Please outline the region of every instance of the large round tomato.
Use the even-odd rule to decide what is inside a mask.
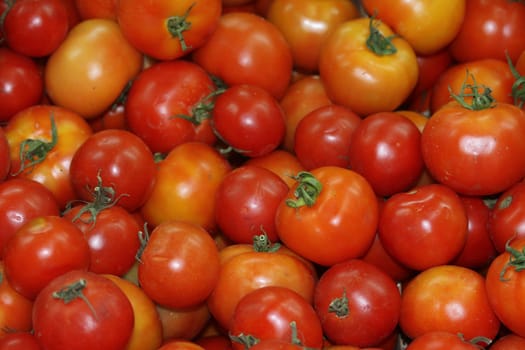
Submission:
[[[259,16],[250,13],[234,12],[221,16],[218,26],[207,42],[193,53],[193,60],[200,65],[207,71],[224,81],[228,86],[240,84],[250,84],[258,86],[266,90],[273,96],[278,99],[282,97],[291,79],[293,63],[292,54],[287,42],[279,30],[272,24]]]
[[[34,325],[34,333],[42,347],[46,349],[64,350],[69,349],[87,350],[98,349],[124,349],[132,334],[134,323],[134,315],[132,306],[126,294],[113,282],[104,276],[86,271],[74,270],[63,274],[51,280],[39,294],[34,303],[33,319]]]
[[[319,73],[324,84],[328,95],[333,102],[348,107],[359,115],[363,116],[378,112],[392,111],[399,107],[408,97],[415,86],[418,78],[418,67],[416,54],[408,42],[400,36],[396,36],[388,25],[378,20],[371,18],[359,18],[344,22],[327,38],[321,50],[319,66]]]
[[[404,0],[397,0],[388,2],[380,0],[363,0],[362,3],[365,10],[370,16],[374,16],[383,21],[391,27],[394,32],[406,39],[418,54],[428,55],[433,54],[440,50],[445,48],[455,37],[461,28],[466,11],[466,0],[450,1],[446,2],[440,1],[412,0],[408,1]],[[446,21],[447,25],[443,25]]]
[[[100,115],[108,109],[121,93],[128,82],[142,69],[143,57],[122,35],[119,25],[114,21],[107,19],[89,19],[81,22],[71,29],[64,41],[50,56],[45,66],[45,85],[46,91],[51,100],[57,105],[65,107],[81,115],[85,118],[93,118]]]
[[[172,60],[183,56],[205,44],[216,28],[221,14],[221,0],[185,0],[171,1],[167,0],[151,2],[145,2],[141,0],[120,0],[117,4],[117,19],[124,35],[129,42],[144,54],[160,60]]]
[[[406,350],[430,350],[428,349],[437,350],[479,350],[481,347],[463,338],[463,335],[445,331],[431,331],[418,336],[410,342],[406,348]]]
[[[276,226],[279,237],[285,245],[307,259],[315,263],[327,266],[352,258],[363,256],[374,240],[378,221],[378,202],[371,186],[362,176],[351,170],[333,166],[326,166],[313,169],[309,172],[302,172],[296,175],[297,182],[289,191],[287,195],[281,202],[276,213]]]

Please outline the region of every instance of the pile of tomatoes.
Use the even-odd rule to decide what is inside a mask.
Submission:
[[[407,1],[399,0],[3,0],[0,9],[0,349],[196,350],[291,349],[353,350],[525,349],[525,35],[525,3],[506,0]]]

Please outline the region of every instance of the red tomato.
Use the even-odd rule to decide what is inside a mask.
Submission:
[[[86,271],[75,270],[63,274],[49,282],[39,294],[34,303],[33,321],[34,325],[34,333],[43,348],[60,350],[73,349],[84,350],[91,349],[124,349],[132,334],[134,322],[133,308],[128,298],[116,284],[104,276]]]
[[[140,208],[146,201],[153,189],[156,173],[156,164],[152,153],[143,140],[130,131],[115,129],[100,131],[91,135],[77,150],[71,160],[70,171],[71,183],[79,199],[86,201],[92,201],[95,188],[100,185],[100,181],[109,191],[105,194],[111,196],[110,201],[118,201],[118,205],[132,212]]]
[[[298,123],[295,130],[294,145],[294,151],[298,159],[307,170],[322,166],[337,166],[345,168],[349,167],[349,157],[351,140],[354,132],[361,121],[360,117],[349,109],[339,105],[327,105],[318,108],[305,115]]]
[[[82,20],[93,18],[104,18],[113,20],[117,21],[117,10],[118,0],[72,0],[75,4],[79,15]]]
[[[130,43],[143,53],[159,60],[171,60],[184,56],[205,44],[217,27],[221,13],[221,0],[190,0],[147,2],[140,0],[119,0],[117,6],[117,19],[124,35]]]
[[[60,209],[55,198],[50,190],[40,183],[27,179],[22,179],[12,178],[0,183],[0,226],[2,229],[0,232],[0,257],[3,258],[5,246],[9,240],[21,226],[30,220],[38,216],[53,215],[60,215]]]
[[[142,71],[133,82],[127,96],[125,107],[125,114],[130,130],[143,139],[153,152],[167,153],[176,146],[182,143],[190,141],[204,141],[209,144],[214,144],[216,140],[209,123],[210,111],[213,104],[213,96],[216,87],[209,75],[199,66],[191,62],[183,60],[173,60],[165,62],[159,62]]]
[[[504,326],[512,332],[520,336],[525,337],[525,325],[523,321],[523,315],[521,311],[525,308],[523,299],[519,297],[519,291],[524,289],[525,283],[525,279],[522,270],[521,262],[525,253],[525,238],[517,238],[508,243],[505,251],[497,256],[491,263],[488,269],[485,280],[486,288],[489,302],[492,309]]]
[[[162,337],[165,342],[173,339],[178,339],[191,340],[201,333],[210,320],[210,313],[205,302],[195,306],[186,308],[169,308],[157,304],[156,309],[162,325]]]
[[[437,350],[478,350],[481,348],[473,343],[467,341],[463,339],[462,335],[455,334],[451,332],[443,331],[431,331],[416,337],[413,341],[408,344],[405,350],[430,350],[428,349]]]
[[[386,197],[411,188],[421,176],[424,166],[420,145],[421,134],[416,125],[405,117],[393,112],[379,112],[368,116],[357,126],[352,136],[349,148],[349,167],[367,179],[377,195]]]
[[[360,16],[358,8],[354,2],[343,0],[273,0],[265,17],[279,29],[283,34],[290,46],[293,58],[295,68],[301,71],[312,72],[318,72],[319,55],[322,45],[328,36],[334,31],[337,26],[346,21]]]
[[[90,260],[89,247],[80,230],[68,220],[58,216],[40,216],[30,220],[18,229],[14,235],[7,243],[4,258],[6,276],[13,288],[28,299],[35,299],[41,290],[53,279],[69,271],[77,269],[88,269]]]
[[[500,322],[489,302],[489,297],[485,287],[485,279],[477,271],[454,265],[442,265],[426,269],[410,280],[402,292],[401,309],[399,324],[404,334],[413,339],[425,333],[433,331],[447,331],[456,334],[460,333],[468,340],[479,336],[492,339],[497,335],[500,327]]]
[[[398,108],[408,97],[417,83],[418,75],[417,57],[413,49],[407,41],[400,36],[396,36],[387,24],[372,18],[357,18],[341,24],[326,40],[321,50],[319,65],[319,73],[324,84],[328,95],[333,102],[347,107],[362,116],[378,112],[392,111]]]
[[[64,40],[69,30],[69,20],[67,8],[61,0],[19,0],[13,3],[3,21],[3,32],[8,47],[24,55],[32,57],[44,57],[53,53]]]
[[[180,221],[167,221],[160,224],[152,231],[146,246],[140,256],[140,263],[138,267],[138,276],[140,285],[147,295],[158,304],[168,307],[177,308],[183,308],[195,306],[204,302],[214,288],[218,278],[220,264],[218,250],[212,237],[201,226]]]
[[[194,341],[201,346],[206,350],[233,350],[231,341],[228,336],[220,334],[210,335],[199,337]]]
[[[143,56],[125,39],[118,24],[114,21],[107,19],[89,19],[81,22],[69,31],[68,35],[58,48],[49,57],[45,66],[45,88],[49,97],[54,104],[65,107],[88,119],[98,117],[108,109],[120,95],[126,84],[142,70]]]
[[[364,255],[374,240],[378,219],[378,205],[376,197],[369,183],[359,174],[351,170],[333,166],[315,168],[310,172],[302,172],[296,175],[297,184],[290,189],[288,194],[281,202],[276,213],[276,226],[279,237],[283,243],[298,254],[315,263],[326,266],[332,265],[339,262]]]
[[[465,245],[467,238],[468,219],[465,208],[459,196],[449,188],[440,184],[432,184],[416,188],[412,191],[396,193],[386,200],[380,213],[378,229],[381,242],[388,254],[408,268],[420,271],[439,265],[450,263],[462,250]]]
[[[62,107],[45,105],[35,105],[21,111],[11,118],[5,128],[5,134],[9,143],[11,162],[11,176],[30,179],[41,183],[53,193],[60,207],[64,208],[67,203],[77,197],[71,184],[70,167],[73,157],[78,149],[92,133],[90,126],[80,115]]]
[[[41,350],[40,345],[34,335],[28,332],[17,331],[17,332],[6,334],[6,336],[0,339],[0,350]]]
[[[221,79],[229,86],[241,84],[256,85],[266,90],[277,99],[281,98],[290,82],[292,71],[293,61],[291,51],[285,39],[281,33],[274,25],[257,15],[251,13],[233,12],[221,16],[218,26],[206,43],[195,51],[192,56],[194,61],[210,73]],[[137,25],[133,21],[133,26]]]
[[[38,103],[43,96],[44,86],[43,78],[35,61],[25,55],[19,54],[6,47],[0,47],[0,104],[2,107],[0,110],[0,122],[7,122],[11,117],[22,110]]]
[[[215,203],[214,198],[218,187],[227,173],[231,170],[231,166],[225,158],[211,146],[198,142],[187,142],[176,147],[169,153],[167,157],[158,164],[158,170],[153,191],[140,211],[149,225],[155,226],[165,221],[172,220],[177,220],[195,223],[211,232],[216,229],[215,212]]]
[[[511,333],[503,336],[495,340],[492,344],[490,348],[492,350],[522,350],[525,346],[525,337],[521,337],[515,334]]]
[[[331,266],[322,274],[315,288],[314,301],[314,306],[322,324],[325,336],[332,342],[336,344],[345,344],[363,347],[376,346],[389,337],[397,326],[400,313],[401,296],[394,280],[380,269],[359,259],[352,259]]]
[[[295,179],[293,177],[299,172],[305,170],[303,166],[294,154],[291,153],[282,149],[277,149],[270,153],[256,158],[250,158],[243,164],[257,166],[265,168],[280,176],[283,181],[290,187],[295,183]]]
[[[158,350],[204,350],[203,348],[192,341],[186,340],[181,340],[175,339],[177,340],[172,340],[163,344]]]
[[[464,62],[487,58],[505,59],[506,52],[509,54],[513,62],[515,62],[520,53],[525,49],[525,38],[522,34],[525,21],[525,5],[520,2],[501,0],[466,0],[466,10],[463,22],[459,31],[449,48],[454,59],[461,62]]]
[[[285,135],[285,127],[284,113],[277,99],[273,97],[270,93],[256,85],[243,84],[232,86],[218,96],[215,101],[211,121],[214,130],[223,142],[237,152],[246,157],[258,157],[270,153],[280,145]]]

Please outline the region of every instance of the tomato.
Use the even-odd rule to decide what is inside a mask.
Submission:
[[[325,86],[327,94],[333,102],[348,107],[356,113],[363,116],[378,112],[392,111],[396,109],[406,100],[417,83],[418,75],[417,57],[413,49],[407,41],[400,36],[396,36],[387,24],[372,18],[359,18],[344,22],[327,38],[320,52],[319,71],[320,76]]]
[[[228,336],[219,334],[214,335],[209,335],[198,337],[195,341],[198,345],[202,346],[206,350],[233,350],[231,342]]]
[[[168,341],[172,339],[180,339],[191,340],[201,333],[210,320],[210,313],[205,302],[188,308],[169,308],[157,304],[156,308],[162,325],[162,338],[164,341]]]
[[[265,17],[279,29],[283,34],[290,46],[293,58],[295,68],[301,71],[310,72],[318,72],[319,55],[322,45],[328,36],[334,31],[337,26],[346,21],[355,18],[359,17],[359,10],[354,2],[342,0],[332,0],[328,1],[318,0],[273,0]]]
[[[431,89],[439,78],[441,74],[453,65],[451,54],[448,49],[443,49],[431,55],[417,55],[418,71],[419,69],[418,81],[412,93],[412,97],[420,93]]]
[[[134,324],[132,333],[125,350],[156,350],[162,344],[162,325],[155,304],[144,292],[140,287],[118,276],[105,274],[104,276],[116,284],[127,297],[131,304],[133,310],[134,320]]]
[[[214,144],[216,139],[210,126],[209,121],[215,87],[211,78],[201,67],[192,62],[179,60],[164,62],[159,62],[142,71],[135,79],[128,93],[125,105],[125,116],[130,130],[143,139],[153,152],[167,153],[175,146],[188,141],[204,141],[209,144]]]
[[[459,196],[452,189],[440,184],[431,184],[406,192],[399,192],[388,198],[385,202],[381,211],[378,227],[379,237],[383,246],[388,254],[408,268],[420,271],[439,265],[450,263],[464,248],[467,238],[468,219],[465,208]]]
[[[35,61],[6,47],[0,47],[0,104],[2,107],[0,110],[0,122],[7,122],[11,117],[22,110],[38,103],[42,99],[44,88],[44,81],[39,69]]]
[[[129,81],[137,75],[142,68],[143,59],[142,54],[132,47],[124,37],[118,24],[112,20],[104,19],[89,19],[81,22],[69,31],[68,35],[60,45],[49,57],[45,66],[45,90],[54,104],[70,109],[88,119],[97,117],[106,111],[117,98]]]
[[[46,349],[114,349],[121,349],[125,347],[129,340],[133,330],[134,320],[133,308],[126,294],[113,282],[104,276],[86,271],[73,270],[55,278],[40,292],[34,303],[33,321],[34,325],[34,333],[42,347]]]
[[[44,57],[49,55],[55,51],[65,38],[69,30],[69,21],[67,8],[63,2],[59,0],[17,0],[9,9],[4,19],[3,24],[4,36],[8,47],[24,55],[32,57]]]
[[[379,112],[368,116],[355,128],[349,147],[349,167],[366,178],[378,196],[389,196],[399,192],[407,190],[412,187],[421,176],[424,166],[420,145],[421,134],[418,128],[408,119],[393,112]]]
[[[15,332],[8,334],[4,337],[0,339],[0,350],[40,350],[41,348],[35,336],[28,332]]]
[[[4,269],[4,262],[0,262],[0,343],[14,331],[19,332],[29,332],[32,328],[32,314],[33,302],[14,290],[9,281],[5,278]]]
[[[525,221],[525,213],[522,202],[525,198],[525,182],[520,181],[499,195],[491,210],[488,222],[488,228],[491,239],[498,253],[503,253],[506,248],[506,244],[512,239],[525,237],[524,225]]]
[[[4,254],[5,274],[9,282],[16,291],[31,300],[35,299],[39,292],[53,279],[69,271],[77,269],[88,269],[90,261],[89,247],[80,230],[73,224],[66,219],[58,216],[39,216],[27,222],[19,228],[7,243]]]
[[[204,350],[203,348],[192,341],[186,340],[180,340],[176,339],[165,343],[157,350]]]
[[[451,332],[443,331],[430,331],[415,338],[406,348],[408,350],[426,350],[430,349],[437,350],[478,350],[481,348],[474,343],[466,341],[462,337],[462,335],[455,334]]]
[[[147,295],[158,304],[168,307],[177,308],[192,307],[204,302],[214,288],[217,281],[220,265],[218,250],[213,239],[206,230],[195,224],[172,220],[161,223],[152,231],[146,246],[140,256],[140,262],[138,266],[138,276],[140,285]],[[193,278],[187,278],[190,274]]]
[[[229,86],[240,84],[256,85],[264,89],[277,99],[281,98],[290,82],[292,72],[293,62],[291,51],[283,35],[274,25],[257,15],[250,13],[235,12],[222,15],[216,29],[208,40],[192,54],[193,60],[207,71],[222,80]]]
[[[327,166],[314,169],[310,172],[302,172],[296,175],[297,184],[290,189],[287,195],[281,202],[276,213],[276,226],[279,237],[283,243],[298,254],[315,263],[326,266],[332,265],[339,262],[364,255],[374,240],[378,219],[378,205],[376,197],[369,183],[359,174],[351,170],[333,166]]]
[[[490,339],[494,339],[500,328],[500,322],[493,310],[489,301],[488,293],[485,288],[485,279],[478,272],[464,267],[453,265],[442,265],[426,269],[409,281],[402,292],[399,325],[404,334],[413,339],[425,333],[433,331],[447,331],[456,334],[461,333],[466,339],[470,339],[481,336]]]
[[[486,1],[484,0],[466,0],[466,10],[463,22],[457,35],[449,47],[450,52],[456,61],[464,62],[487,58],[504,59],[507,52],[514,63],[520,54],[525,48],[525,38],[522,34],[523,24],[525,21],[525,5],[520,2],[501,0]]]
[[[238,254],[223,262],[220,269],[218,280],[213,291],[207,300],[207,304],[212,316],[222,328],[226,329],[230,328],[235,309],[240,300],[251,291],[267,286],[276,286],[287,287],[298,293],[310,303],[313,299],[314,287],[316,282],[316,278],[308,267],[299,259],[291,255],[278,253],[250,251]]]
[[[246,157],[258,157],[269,153],[276,149],[284,139],[286,127],[284,117],[284,113],[277,99],[268,92],[257,85],[241,84],[228,88],[216,98],[212,114],[211,122],[214,130],[220,139],[235,151]]]
[[[117,103],[112,106],[109,110],[100,117],[88,120],[94,132],[95,132],[107,129],[122,129],[129,130],[129,126],[125,117],[125,108],[123,104]]]
[[[198,142],[187,142],[175,147],[158,165],[156,180],[153,190],[146,202],[141,208],[141,212],[148,224],[155,226],[167,220],[179,220],[194,223],[201,226],[210,232],[216,229],[214,197],[218,187],[227,173],[231,170],[231,166],[225,158],[211,146]]]
[[[275,339],[267,339],[260,342],[249,348],[255,350],[300,350],[305,348],[302,345],[293,343],[289,340]]]
[[[512,87],[515,80],[508,65],[505,61],[497,59],[483,59],[452,65],[441,74],[433,86],[430,102],[431,111],[435,112],[441,107],[449,102],[454,100],[452,93],[457,95],[461,93],[471,93],[470,87],[463,91],[465,84],[473,84],[479,87],[485,86],[491,90],[492,97],[499,103],[513,103],[512,91]],[[465,100],[468,102],[472,101],[472,97],[466,95]]]
[[[160,60],[172,60],[186,55],[205,44],[217,27],[221,13],[221,0],[189,0],[150,2],[144,2],[140,0],[120,0],[117,5],[117,19],[124,35],[129,42],[140,51],[147,55]]]
[[[466,195],[485,195],[494,194],[504,191],[525,176],[525,140],[522,136],[525,132],[525,112],[513,105],[502,103],[479,103],[483,100],[490,102],[490,97],[486,92],[478,95],[476,102],[470,105],[458,97],[461,102],[452,101],[433,114],[427,123],[422,133],[421,145],[424,162],[430,174],[435,180],[448,186],[459,193]]]
[[[523,259],[525,248],[525,239],[521,238],[516,238],[508,243],[505,251],[501,253],[491,262],[486,275],[486,287],[489,303],[503,325],[512,332],[520,336],[525,336],[525,330],[522,313],[524,306],[521,298],[517,297],[525,282],[524,276],[521,271],[522,267],[521,259]]]
[[[21,111],[10,119],[4,130],[10,147],[11,167],[11,176],[30,179],[41,183],[53,193],[60,207],[64,208],[67,203],[77,197],[71,184],[70,167],[73,156],[86,139],[92,134],[92,130],[87,122],[78,114],[62,107],[46,105],[35,105]]]
[[[525,337],[521,337],[515,334],[511,333],[498,338],[492,344],[490,348],[492,350],[518,350],[522,349],[525,345]]]
[[[274,151],[262,156],[254,158],[250,158],[245,161],[243,165],[252,165],[265,168],[275,173],[290,187],[295,183],[294,176],[299,172],[305,169],[295,155],[283,149],[276,149]]]
[[[233,350],[241,350],[252,345],[257,342],[266,339],[277,339],[298,341],[301,345],[311,348],[321,348],[323,344],[323,332],[321,323],[312,305],[296,292],[286,287],[274,286],[267,286],[255,290],[247,294],[240,299],[235,309],[230,327],[228,331],[232,340]]]
[[[410,1],[400,0],[388,3],[380,0],[363,0],[362,3],[365,10],[369,15],[374,16],[381,20],[391,27],[395,33],[406,39],[418,54],[429,55],[447,47],[452,41],[460,30],[466,13],[467,1],[465,0],[448,2],[415,0]],[[444,22],[448,23],[446,27],[441,26]]]
[[[337,166],[345,168],[349,167],[349,160],[350,146],[353,133],[361,122],[361,118],[349,109],[342,106],[333,104],[320,107],[310,112],[301,119],[297,125],[295,130],[294,145],[294,151],[298,159],[307,170],[322,166]]]
[[[391,335],[397,326],[400,313],[401,297],[395,282],[391,277],[375,266],[359,259],[351,259],[346,261],[332,265],[322,274],[315,288],[314,301],[314,306],[323,327],[325,336],[332,342],[336,344],[345,344],[363,347],[376,346]]]
[[[82,20],[94,18],[104,18],[113,20],[117,21],[117,10],[118,0],[73,0],[75,4],[80,17]]]
[[[71,160],[70,171],[71,184],[80,200],[92,201],[95,188],[102,182],[103,186],[110,188],[106,195],[111,195],[111,201],[118,201],[118,205],[132,212],[139,209],[146,201],[153,189],[156,173],[156,166],[153,154],[144,141],[130,131],[117,129],[94,132],[77,150]]]

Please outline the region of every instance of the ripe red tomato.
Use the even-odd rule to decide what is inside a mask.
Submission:
[[[399,325],[404,334],[413,339],[425,333],[433,331],[447,331],[456,334],[460,333],[467,339],[478,337],[484,337],[490,339],[494,339],[500,328],[500,322],[489,302],[488,292],[485,288],[485,278],[474,270],[454,265],[442,265],[432,267],[421,272],[408,282],[402,292]]]
[[[288,194],[281,202],[276,213],[276,226],[279,237],[283,243],[298,254],[315,263],[327,266],[352,258],[363,256],[374,240],[378,221],[378,202],[370,184],[359,174],[351,170],[333,166],[315,168],[310,172],[302,172],[296,175],[297,184],[290,189]]]
[[[38,342],[36,338],[32,333],[28,332],[20,331],[10,333],[6,334],[3,338],[0,338],[0,350],[41,350],[40,344]]]
[[[51,280],[39,294],[34,303],[33,319],[35,336],[43,348],[60,350],[73,349],[83,350],[102,349],[124,349],[133,331],[134,317],[132,306],[128,298],[116,284],[104,276],[86,271],[74,270],[63,274]]]
[[[347,108],[339,105],[332,104],[317,108],[305,115],[298,123],[295,130],[294,145],[294,151],[298,159],[306,170],[310,170],[322,166],[337,166],[345,168],[349,167],[349,155],[352,136],[357,127],[360,123],[361,119],[358,115]]]
[[[213,239],[206,230],[195,224],[172,220],[161,223],[152,231],[148,241],[140,257],[140,262],[138,266],[138,276],[140,285],[146,294],[157,303],[166,307],[179,308],[193,307],[204,302],[214,288],[218,278],[220,265],[218,249]]]
[[[388,254],[408,268],[420,271],[439,265],[450,263],[462,250],[466,242],[467,236],[468,220],[465,208],[458,195],[448,187],[440,184],[422,186],[408,192],[399,192],[388,198],[385,202],[380,213],[378,229],[380,241]]]
[[[331,266],[322,274],[315,288],[314,301],[314,306],[322,325],[325,336],[332,342],[336,344],[345,344],[363,347],[376,346],[389,337],[396,327],[400,316],[401,298],[399,291],[393,279],[383,271],[371,264],[358,259],[352,259]]]
[[[432,331],[422,334],[411,341],[406,348],[406,350],[426,350],[430,349],[437,350],[478,350],[481,348],[475,344],[464,339],[462,335],[455,334],[451,332],[443,331]]]
[[[117,8],[118,0],[72,0],[74,3],[78,12],[79,16],[82,20],[93,18],[104,18],[108,19],[117,20]]]
[[[228,333],[232,341],[233,350],[241,350],[265,339],[279,339],[287,341],[298,341],[302,345],[309,348],[321,348],[323,344],[323,332],[321,323],[312,304],[290,288],[278,286],[267,286],[253,290],[241,298],[236,306]]]
[[[106,195],[111,195],[110,202],[117,201],[119,205],[131,212],[140,208],[146,201],[153,189],[156,173],[156,164],[152,153],[143,140],[130,131],[117,129],[110,129],[93,133],[77,150],[71,160],[70,171],[71,184],[77,195],[76,199],[80,199],[88,202],[92,201],[95,188],[101,184],[110,190]]]
[[[40,216],[30,220],[18,229],[14,235],[7,243],[4,256],[5,271],[6,277],[15,290],[27,298],[33,300],[46,285],[53,279],[69,271],[77,269],[88,269],[90,260],[89,246],[82,233],[75,225],[66,219],[58,216]]]
[[[17,0],[9,9],[3,21],[3,31],[7,46],[17,52],[30,57],[44,57],[50,55],[55,51],[65,38],[69,30],[69,20],[67,8],[61,0]]]
[[[163,344],[158,350],[205,350],[201,346],[192,341],[188,340],[174,339],[176,340],[171,340]]]
[[[257,157],[265,155],[276,149],[284,139],[286,127],[284,117],[284,113],[277,99],[264,89],[256,85],[243,84],[232,86],[228,88],[215,99],[211,122],[214,130],[220,139],[235,151],[246,157]]]
[[[205,44],[217,27],[221,13],[221,0],[190,0],[145,2],[141,0],[119,0],[116,12],[118,22],[126,39],[139,50],[145,54],[159,60],[172,60],[186,55]]]
[[[228,336],[223,334],[219,334],[205,335],[197,338],[195,341],[198,345],[202,346],[205,350],[233,350],[231,342]]]
[[[281,98],[290,82],[292,73],[293,61],[291,51],[283,35],[274,25],[257,15],[251,13],[233,12],[221,16],[218,26],[209,39],[199,48],[192,55],[193,60],[207,71],[219,78],[229,86],[240,84],[249,84],[258,86],[264,89],[277,99]]]
[[[490,348],[492,350],[519,350],[525,348],[525,338],[512,333],[497,338],[492,344]]]
[[[0,47],[0,104],[2,107],[0,110],[0,121],[5,122],[18,112],[36,104],[40,101],[43,95],[44,87],[44,81],[36,62],[22,54],[19,54],[6,47]]]
[[[182,143],[190,141],[203,141],[211,145],[215,143],[216,139],[210,126],[209,121],[215,86],[210,76],[197,64],[184,60],[173,60],[165,62],[159,62],[142,71],[133,82],[127,96],[125,107],[125,116],[130,130],[143,139],[153,152],[167,153],[176,146]]]

